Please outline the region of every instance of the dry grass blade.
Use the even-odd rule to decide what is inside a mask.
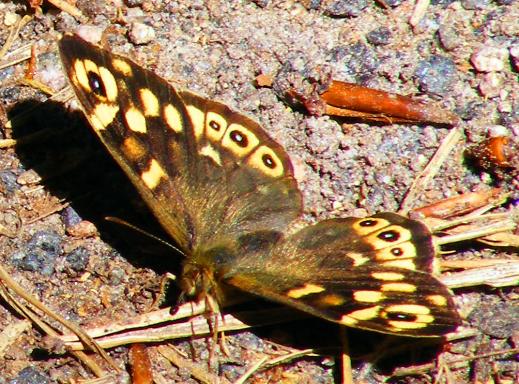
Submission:
[[[519,260],[509,260],[505,263],[503,262],[495,263],[494,265],[466,270],[459,272],[455,272],[448,275],[441,276],[441,281],[450,288],[470,287],[480,285],[486,285],[494,287],[516,286],[519,282]]]
[[[190,360],[183,357],[177,352],[174,349],[164,345],[162,345],[157,347],[158,352],[160,353],[173,364],[178,367],[188,370],[193,377],[200,382],[206,384],[220,383],[221,384],[230,384],[229,380],[210,374],[202,365],[194,363]]]
[[[454,127],[445,138],[436,152],[429,162],[425,169],[416,177],[401,204],[400,212],[405,214],[412,208],[416,201],[418,196],[423,192],[425,188],[434,177],[435,176],[455,145],[458,143],[462,136],[462,131],[460,127]]]
[[[260,359],[249,368],[238,380],[234,381],[234,383],[232,384],[244,384],[248,378],[252,376],[255,372],[257,372],[262,365],[269,359],[266,356]]]
[[[516,349],[511,349],[488,353],[486,354],[481,354],[465,358],[453,360],[443,363],[448,365],[451,368],[467,368],[469,362],[479,359],[497,356],[510,355],[519,353],[519,348],[514,348]],[[429,372],[436,369],[435,363],[428,363],[419,366],[400,368],[397,369],[393,372],[392,377],[400,377],[412,375],[418,375]]]
[[[11,29],[8,37],[4,45],[0,50],[0,59],[3,57],[10,48],[14,42],[17,37],[19,32],[28,22],[32,20],[32,16],[26,15],[20,19]]]
[[[146,320],[153,318],[153,324],[163,323],[165,318],[172,316],[165,314],[169,309],[152,312],[144,316],[137,316],[126,323],[128,327],[126,332],[122,323],[116,323],[87,331],[91,337],[96,337],[96,342],[103,348],[110,348],[131,343],[142,342],[157,342],[174,339],[192,337],[202,337],[213,335],[213,331],[204,316],[195,317],[183,322],[151,327],[152,323]],[[219,326],[218,332],[225,332],[251,328],[251,327],[288,322],[302,316],[287,308],[275,308],[243,313],[239,313],[234,316],[229,314],[224,315],[223,324]],[[81,350],[85,347],[77,341],[77,336],[69,334],[59,338],[67,347],[73,350]],[[116,328],[118,333],[114,334]]]
[[[54,6],[71,15],[80,21],[85,20],[86,18],[78,8],[67,2],[62,0],[48,0],[48,2],[54,5]]]
[[[58,336],[57,332],[49,326],[32,311],[12,296],[4,285],[4,283],[0,283],[0,295],[10,307],[22,316],[29,319],[50,336]],[[78,351],[70,352],[86,365],[96,376],[101,377],[106,376],[106,372],[98,366],[96,362],[89,357],[84,352]]]

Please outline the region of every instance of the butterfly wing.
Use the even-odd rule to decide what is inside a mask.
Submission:
[[[266,257],[253,259],[242,257],[226,275],[226,282],[241,289],[294,307],[317,316],[348,326],[393,334],[411,336],[439,336],[455,329],[459,320],[450,292],[431,272],[435,253],[430,232],[423,224],[392,213],[384,213],[361,219],[348,218],[326,220],[305,228],[273,246]]]
[[[238,233],[267,228],[282,229],[301,212],[301,196],[294,179],[291,164],[284,150],[265,133],[258,124],[220,104],[188,92],[181,93],[163,79],[121,56],[108,52],[73,35],[67,34],[58,42],[64,68],[88,120],[101,140],[131,180],[163,226],[184,250],[193,250],[197,245],[211,242],[211,238],[232,237]]]

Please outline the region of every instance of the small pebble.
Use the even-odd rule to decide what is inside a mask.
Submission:
[[[386,4],[391,7],[396,7],[402,4],[403,0],[385,0],[385,4]]]
[[[67,227],[66,232],[70,235],[79,238],[85,238],[92,237],[97,235],[97,229],[95,225],[91,222],[86,220],[83,220],[78,223],[74,225]]]
[[[316,10],[320,8],[322,1],[323,0],[301,0],[302,5],[307,9],[311,9]]]
[[[487,98],[493,98],[499,96],[504,84],[504,78],[501,73],[493,72],[488,72],[490,73],[485,73],[482,77],[478,87],[481,94]]]
[[[4,18],[4,25],[8,27],[9,27],[13,25],[18,21],[19,17],[16,13],[12,12],[6,12]]]
[[[17,182],[17,175],[11,171],[7,170],[3,170],[5,171],[0,171],[0,186],[1,190],[10,194],[14,193],[15,191],[19,189],[19,185]]]
[[[343,70],[351,76],[355,77],[358,82],[362,82],[372,77],[378,66],[380,61],[373,49],[367,45],[362,43],[356,43],[356,44],[344,46],[339,46],[333,49],[332,53],[331,53],[333,61],[337,61],[337,67],[343,65]]]
[[[126,20],[131,21],[135,21],[136,23],[138,19],[142,19],[141,20],[145,17],[144,11],[140,8],[129,8],[126,13],[126,17],[125,15]]]
[[[137,7],[142,5],[143,4],[143,0],[124,0],[124,3],[129,7]]]
[[[143,23],[137,22],[133,22],[130,27],[129,36],[130,40],[135,44],[141,45],[142,44],[147,44],[155,39],[155,33],[154,29],[150,26]]]
[[[389,44],[392,36],[390,30],[386,27],[381,27],[374,30],[373,30],[366,35],[367,41],[376,46],[381,46]]]
[[[454,82],[457,78],[457,70],[455,64],[452,60],[445,57],[436,55],[431,57],[425,61],[421,61],[418,65],[414,75],[418,82],[420,89],[425,92],[432,94],[442,95],[448,93],[452,88]]]
[[[469,10],[484,9],[488,7],[490,3],[490,0],[462,0],[461,3],[462,7]]]
[[[79,215],[75,209],[70,206],[67,206],[61,213],[61,217],[66,229],[67,229],[80,223],[82,220],[81,216]]]
[[[27,243],[26,247],[21,253],[13,257],[14,261],[21,269],[29,271],[36,271],[47,276],[51,275],[55,269],[56,260],[61,250],[61,238],[55,231],[37,231]]]
[[[368,0],[334,0],[336,1],[329,2],[324,10],[325,14],[336,17],[355,17],[359,16],[364,9],[368,6]]]
[[[447,6],[458,0],[431,0],[431,5],[438,5]]]
[[[92,25],[81,25],[76,29],[76,33],[82,38],[92,43],[98,43],[101,41],[104,29],[104,28]]]
[[[82,247],[78,247],[73,250],[65,256],[65,258],[71,269],[77,272],[80,272],[85,270],[89,262],[90,254],[86,248]]]
[[[253,0],[253,1],[258,7],[263,8],[267,7],[269,5],[270,1],[271,0]]]
[[[488,127],[488,137],[497,137],[510,136],[510,132],[509,131],[505,126],[499,125],[493,125]]]
[[[43,373],[36,368],[31,366],[28,366],[20,371],[16,377],[8,382],[8,384],[50,384],[50,379]]]
[[[456,29],[452,25],[448,24],[449,25],[442,24],[438,31],[439,38],[442,46],[448,51],[452,50],[459,46],[462,42]]]
[[[38,184],[41,180],[41,176],[37,174],[36,170],[31,169],[22,173],[17,179],[17,183],[21,185],[31,185]]]
[[[115,267],[110,270],[109,277],[109,284],[113,286],[115,286],[120,285],[127,276],[126,272],[121,268],[119,267]]]
[[[483,47],[480,49],[471,56],[471,62],[475,69],[479,72],[483,72],[502,71],[505,66],[505,62],[508,57],[508,51],[506,48],[492,47]]]

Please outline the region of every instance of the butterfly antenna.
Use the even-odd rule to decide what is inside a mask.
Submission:
[[[127,227],[148,237],[172,249],[176,251],[185,257],[185,253],[181,250],[170,243],[161,238],[150,233],[130,223],[119,218],[110,216],[105,216],[105,220]]]

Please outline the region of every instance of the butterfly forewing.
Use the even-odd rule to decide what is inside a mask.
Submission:
[[[265,228],[283,228],[301,213],[301,197],[293,176],[292,167],[284,150],[261,130],[256,123],[220,104],[188,92],[180,93],[163,79],[121,56],[108,52],[73,35],[65,35],[60,42],[61,57],[72,86],[90,123],[105,145],[130,178],[164,227],[185,250],[212,242],[216,238],[235,236],[240,233]]]

